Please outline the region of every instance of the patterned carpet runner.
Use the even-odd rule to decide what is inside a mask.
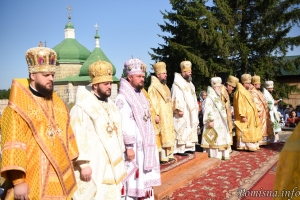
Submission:
[[[189,161],[195,158],[195,155],[193,154],[188,154],[188,156],[184,156],[174,155],[174,161],[170,161],[172,162],[166,164],[162,164],[160,165],[160,169],[161,173],[168,171]]]
[[[280,151],[283,147],[284,143],[273,143],[266,146],[262,146],[257,152],[239,151],[234,151],[231,155],[230,160],[222,161],[220,166],[207,172],[207,173],[195,179],[185,186],[177,190],[170,195],[162,199],[165,200],[178,200],[182,199],[187,200],[213,200],[236,199],[240,199],[238,195],[242,192],[249,191],[275,164],[278,160]]]

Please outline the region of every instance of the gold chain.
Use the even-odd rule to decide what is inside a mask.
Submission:
[[[60,138],[62,135],[63,130],[59,127],[59,125],[56,121],[54,110],[54,105],[52,100],[51,99],[51,104],[49,107],[47,100],[46,101],[43,97],[44,102],[43,103],[47,105],[46,106],[46,107],[42,105],[43,104],[39,102],[41,100],[37,99],[40,97],[36,98],[36,101],[43,111],[47,117],[48,119],[48,123],[47,127],[46,134],[48,138],[48,139],[52,141],[52,145],[54,145],[54,139],[57,134]],[[51,112],[50,114],[48,113]],[[54,126],[52,125],[55,124]],[[52,108],[49,108],[50,107]]]
[[[118,131],[117,126],[116,126],[114,121],[113,120],[110,115],[111,114],[111,110],[110,110],[108,102],[104,102],[104,100],[102,103],[103,107],[105,110],[107,114],[107,125],[106,130],[110,137],[112,137],[113,131],[115,131],[118,136]],[[112,122],[113,126],[113,128],[110,124],[110,120]]]

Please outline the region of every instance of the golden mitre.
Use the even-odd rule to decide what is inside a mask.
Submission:
[[[105,82],[113,82],[112,75],[113,71],[113,67],[112,66],[109,62],[99,60],[96,62],[92,63],[89,67],[89,76],[91,77],[92,83],[93,84],[95,84]]]
[[[239,82],[239,79],[231,75],[228,77],[228,78],[226,83],[231,86],[234,87],[236,87],[238,82]]]
[[[191,70],[192,66],[192,63],[189,61],[182,61],[180,64],[181,72],[189,71],[193,71]]]
[[[244,83],[251,83],[251,78],[252,78],[250,74],[243,74],[241,77],[241,82]]]
[[[157,62],[157,63],[153,65],[153,69],[154,69],[156,75],[163,74],[161,73],[166,73],[167,72],[166,69],[166,64],[163,62]]]
[[[261,84],[260,80],[260,76],[254,75],[252,78],[252,79],[251,83],[254,84]]]
[[[43,47],[42,42],[40,42],[39,47],[31,48],[26,51],[26,60],[28,65],[29,73],[48,72],[55,72],[56,61],[57,59],[57,55],[55,51],[49,48],[45,47]]]

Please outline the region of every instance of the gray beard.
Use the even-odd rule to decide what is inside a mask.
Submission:
[[[162,85],[163,83],[165,85],[167,82],[167,80],[162,80],[160,81]]]
[[[214,88],[214,90],[218,96],[221,96],[221,89],[218,89]]]
[[[191,82],[192,81],[192,77],[190,76],[185,76],[184,78],[187,82]]]

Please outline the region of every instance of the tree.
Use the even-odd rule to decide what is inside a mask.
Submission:
[[[9,99],[10,91],[10,89],[6,90],[0,90],[0,99]]]
[[[161,12],[165,20],[163,25],[159,24],[162,31],[170,34],[168,35],[158,35],[164,39],[165,44],[159,44],[159,48],[151,48],[154,53],[149,53],[154,61],[166,61],[168,73],[168,84],[170,87],[174,77],[174,72],[180,72],[179,63],[185,59],[190,60],[193,64],[193,82],[196,86],[196,90],[199,91],[209,84],[209,79],[217,73],[222,72],[235,75],[239,78],[242,73],[248,73],[260,75],[262,80],[267,79],[273,79],[280,74],[280,68],[284,66],[289,70],[294,70],[296,66],[284,62],[283,58],[286,54],[289,48],[293,48],[300,45],[300,37],[286,37],[294,25],[299,25],[300,10],[297,6],[300,0],[287,1],[277,0],[248,0],[244,1],[238,0],[215,0],[212,5],[208,6],[207,1],[195,0],[170,0],[172,7],[172,11]],[[281,92],[283,97],[287,95],[289,88],[285,86]],[[277,83],[276,87],[280,87]]]

